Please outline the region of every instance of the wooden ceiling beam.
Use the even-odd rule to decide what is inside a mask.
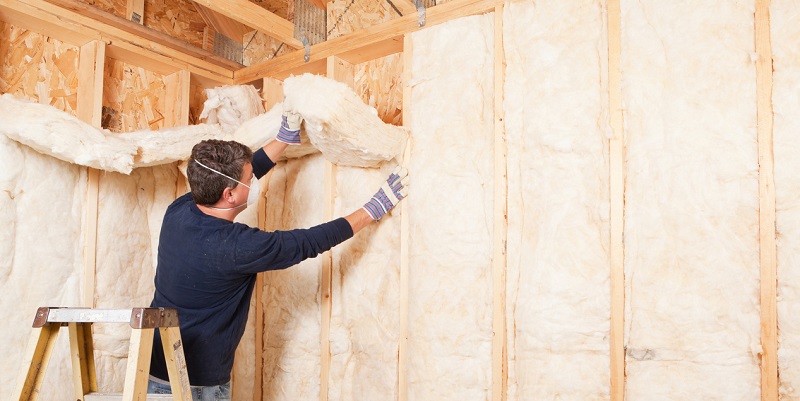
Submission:
[[[417,10],[416,6],[412,0],[387,0],[404,16],[412,14],[416,14]]]
[[[12,24],[28,29],[77,46],[85,44],[92,40],[101,40],[107,44],[107,54],[112,57],[116,54],[125,54],[124,61],[145,67],[159,73],[172,73],[179,69],[189,69],[194,74],[214,82],[231,84],[234,70],[243,66],[164,34],[78,1],[72,0],[0,0],[0,19]]]
[[[452,0],[426,10],[426,25],[419,27],[416,13],[403,16],[366,29],[337,37],[310,47],[309,62],[304,61],[305,50],[301,49],[249,67],[242,68],[234,73],[234,80],[236,84],[248,83],[265,77],[284,78],[299,71],[316,70],[307,65],[323,61],[330,56],[336,56],[354,64],[361,63],[403,51],[403,35],[457,18],[485,13],[493,11],[496,5],[502,4],[503,0]]]
[[[302,49],[304,44],[294,37],[294,24],[259,6],[247,0],[195,0],[195,3],[219,13],[283,42],[288,46],[295,49]]]
[[[208,25],[221,34],[241,44],[243,43],[245,34],[254,30],[245,25],[226,16],[212,10],[197,3],[194,3],[195,7],[198,12],[206,23]]]

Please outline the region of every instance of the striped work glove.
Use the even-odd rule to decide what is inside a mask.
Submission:
[[[368,214],[375,220],[379,220],[394,207],[404,198],[408,195],[408,173],[406,169],[398,166],[368,202],[363,207]]]
[[[300,129],[302,121],[303,120],[301,115],[293,111],[288,110],[284,110],[282,117],[282,123],[276,138],[278,141],[292,145],[298,145],[301,143],[300,134]]]

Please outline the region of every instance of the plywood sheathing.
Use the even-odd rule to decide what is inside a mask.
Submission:
[[[206,24],[202,17],[195,7],[191,0],[176,0],[164,1],[146,0],[144,10],[144,25],[148,27],[185,41],[197,47],[202,47],[203,43],[203,35]]]
[[[257,64],[262,62],[282,55],[292,51],[293,49],[285,45],[280,41],[269,36],[261,32],[253,31],[244,35],[244,53],[243,64],[247,66]]]
[[[154,130],[164,127],[163,115],[166,87],[160,75],[118,60],[107,59],[105,69],[103,106],[113,111],[117,118],[111,120],[112,124],[103,127],[115,132],[129,132],[148,128]]]
[[[199,118],[203,110],[204,104],[207,98],[205,91],[206,88],[201,85],[193,84],[190,86],[189,113],[189,125],[194,125],[202,123],[206,120]]]
[[[47,104],[74,115],[77,103],[77,89],[78,83],[77,74],[78,48],[22,28],[0,21],[0,35],[3,39],[0,43],[0,58],[3,62],[0,66],[0,93],[10,93],[23,98],[38,100],[39,103]]]
[[[397,54],[355,65],[355,82],[354,89],[366,103],[378,110],[378,115],[384,122],[398,125],[402,125],[402,56]],[[335,0],[328,3],[328,39],[333,38],[357,31],[399,17],[398,13],[385,1],[351,0]]]
[[[103,10],[124,18],[126,14],[127,2],[126,0],[79,0],[82,2],[99,8]]]

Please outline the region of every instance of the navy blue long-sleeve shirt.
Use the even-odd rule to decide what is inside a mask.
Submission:
[[[258,272],[288,268],[307,258],[313,257],[354,236],[350,225],[343,217],[308,229],[268,232],[208,215],[199,210],[190,194],[185,194],[174,201],[166,211],[161,230],[155,279],[155,292],[151,307],[177,307],[190,384],[194,386],[211,386],[224,384],[229,381],[236,349],[245,329],[251,297]],[[162,380],[169,380],[159,333],[157,329],[152,354],[150,374]],[[259,179],[275,164],[260,149],[253,155],[253,172]]]

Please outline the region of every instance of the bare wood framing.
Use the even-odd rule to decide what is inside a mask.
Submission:
[[[263,398],[263,363],[264,315],[263,300],[264,278],[264,273],[258,273],[255,288],[255,307],[256,311],[255,320],[255,369],[253,401],[261,401]],[[268,110],[281,101],[283,97],[283,82],[272,78],[265,78],[263,81],[262,98],[264,102],[265,109]],[[269,190],[269,185],[272,169],[262,181],[266,184],[262,186],[262,194],[259,199],[258,210],[258,227],[262,230],[266,230],[267,203],[265,197]]]
[[[188,69],[193,73],[217,83],[231,83],[234,69],[241,68],[241,65],[161,33],[116,16],[75,0],[29,0],[22,2],[15,0],[0,0],[0,17],[16,25],[63,40],[78,46],[85,44],[92,40],[101,40],[107,43],[109,57],[118,46],[127,49],[125,61],[166,75],[181,69]],[[164,63],[159,69],[146,64]]]
[[[141,25],[144,25],[144,0],[127,0],[126,11],[126,20],[132,21]]]
[[[410,230],[408,209],[410,200],[406,199],[401,205],[400,262],[400,310],[399,315],[400,321],[399,325],[400,331],[398,349],[398,401],[408,401],[408,378],[407,373],[408,359],[409,285],[410,245]],[[410,113],[412,92],[411,81],[413,47],[411,35],[407,33],[404,37],[403,69],[402,120],[404,127],[411,128],[412,117]],[[410,161],[412,142],[410,134],[403,158],[403,165],[408,166]]]
[[[389,0],[399,11],[403,16],[417,13],[417,9],[412,0]]]
[[[145,370],[150,368],[151,353],[155,329],[151,328],[145,328],[141,329],[132,329],[131,333],[122,400],[127,401],[141,400],[145,398],[147,387],[148,375]]]
[[[757,130],[759,159],[759,233],[761,286],[760,293],[761,315],[761,400],[766,401],[778,400],[777,323],[777,260],[776,237],[776,198],[774,184],[773,126],[774,115],[772,101],[773,79],[773,63],[770,39],[770,18],[769,14],[770,0],[757,0],[755,14],[755,49],[758,55],[756,63],[757,117]]]
[[[507,175],[507,147],[505,135],[503,102],[504,97],[505,64],[504,57],[503,34],[503,4],[495,7],[494,26],[494,169],[493,185],[494,189],[493,222],[493,256],[492,260],[493,282],[493,329],[492,358],[492,401],[502,401],[506,399],[507,377],[506,287],[507,253],[507,232],[508,228],[507,213],[507,194],[508,190]]]
[[[320,395],[321,401],[328,401],[331,359],[330,348],[330,331],[332,308],[332,271],[333,267],[332,252],[328,251],[323,254],[322,265],[322,279],[321,283],[322,293],[322,323],[320,340],[321,346],[321,357],[320,382],[321,386]],[[327,76],[352,88],[354,84],[354,66],[346,61],[330,56],[326,61],[327,67]],[[324,220],[329,221],[333,219],[337,168],[330,161],[325,161],[325,181]]]
[[[294,24],[259,6],[246,0],[194,0],[197,3],[243,24],[251,27],[267,35],[275,38],[283,42],[288,46],[297,49],[303,48],[303,44],[299,40],[294,38]]]
[[[167,127],[171,127],[184,126],[189,124],[189,111],[190,107],[189,103],[190,93],[190,74],[188,70],[181,70],[164,77],[166,88],[165,122]]]
[[[608,53],[609,110],[612,136],[609,142],[609,185],[610,207],[610,236],[609,240],[611,309],[610,314],[610,373],[611,401],[624,401],[625,370],[624,327],[625,290],[623,233],[624,225],[624,127],[623,122],[620,61],[621,53],[621,13],[619,0],[609,0],[607,5]]]
[[[92,41],[80,47],[78,74],[77,103],[77,117],[83,121],[95,127],[101,127],[103,82],[105,58],[105,43],[98,41]],[[84,260],[83,295],[82,305],[86,307],[94,307],[96,272],[97,224],[99,187],[100,171],[92,168],[87,168],[87,203],[85,213],[83,233],[84,237],[83,260]]]
[[[310,47],[309,62],[304,61],[305,50],[301,49],[256,65],[240,69],[234,73],[234,80],[237,84],[250,82],[268,76],[283,78],[293,74],[319,71],[320,63],[330,56],[336,56],[354,65],[403,51],[403,35],[425,28],[418,27],[417,15],[407,15],[360,31],[334,38]],[[455,0],[429,8],[426,12],[426,27],[433,26],[455,18],[491,12],[497,4],[501,4],[503,0]]]
[[[241,44],[244,40],[244,35],[252,30],[252,29],[241,23],[221,14],[207,8],[199,4],[195,3],[195,7],[198,12],[206,23],[216,31]]]

